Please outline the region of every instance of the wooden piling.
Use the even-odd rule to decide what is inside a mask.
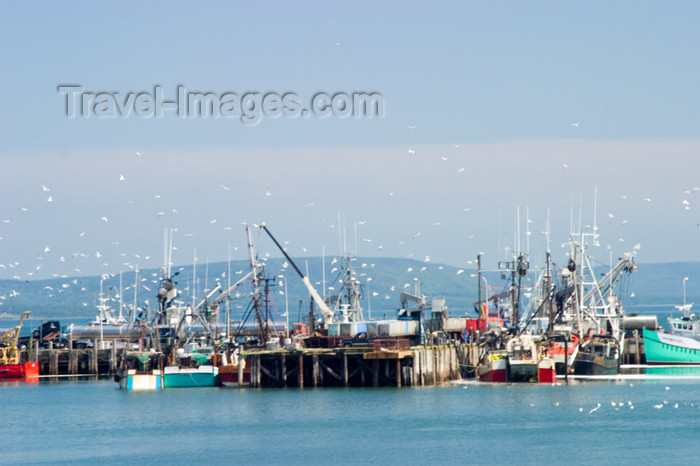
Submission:
[[[286,360],[286,356],[283,352],[281,355],[281,377],[282,383],[284,388],[287,388],[287,375]]]
[[[243,364],[245,360],[246,359],[240,358],[239,357],[238,370],[238,386],[239,388],[243,388]]]
[[[92,360],[92,370],[91,372],[96,376],[100,375],[99,374],[98,355],[98,348],[97,341],[93,339]]]
[[[319,364],[318,355],[314,354],[312,357],[312,377],[313,381],[312,383],[314,388],[317,388],[319,383]]]
[[[349,378],[348,375],[348,361],[347,352],[343,351],[342,354],[342,370],[343,386],[348,387]]]
[[[303,353],[299,355],[299,363],[298,380],[298,384],[299,388],[303,388],[304,386],[304,370],[303,357]]]

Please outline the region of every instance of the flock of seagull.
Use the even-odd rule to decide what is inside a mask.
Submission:
[[[52,254],[52,245],[44,244],[36,255],[38,263],[28,270],[26,265],[17,261],[13,261],[0,264],[0,271],[7,271],[13,280],[24,280],[42,278],[48,278],[42,271],[42,260]],[[68,256],[59,256],[57,261],[63,263],[68,262],[68,258],[73,260],[94,258],[101,261],[104,268],[110,266],[103,251],[97,250],[93,253],[81,252],[76,252]],[[144,254],[133,254],[131,260],[127,260],[127,254],[123,252],[119,256],[127,262],[123,262],[119,265],[135,271],[140,265],[151,260],[151,256]],[[368,237],[360,237],[362,244],[375,247],[377,251],[382,252],[385,248],[384,244]],[[47,196],[44,200],[48,203],[55,203],[55,194],[47,184],[41,184],[40,189]],[[398,240],[398,246],[408,246],[409,242],[420,240],[424,235],[422,231],[416,231],[410,235],[410,240]],[[0,295],[0,304],[9,297],[14,297],[19,294],[14,289]],[[123,172],[114,176],[119,183],[127,183],[127,177]],[[690,210],[692,203],[686,198],[681,201],[681,206],[686,210]],[[689,196],[694,195],[700,188],[695,187],[683,191],[684,195]],[[167,216],[166,210],[156,210],[154,217],[159,219]],[[263,193],[265,199],[273,196],[272,188],[266,187]],[[317,205],[313,202],[304,202],[304,210],[311,210]],[[107,215],[102,215],[98,220],[106,225],[110,220]],[[69,278],[68,273],[58,274],[54,273],[52,278]],[[82,274],[80,267],[73,267],[71,275]],[[427,264],[431,262],[431,255],[423,255],[422,261]],[[328,225],[329,229],[340,229],[340,223],[333,223]],[[415,156],[418,150],[412,148],[407,150],[410,156]],[[431,222],[432,229],[441,227],[441,222]],[[458,175],[465,173],[465,167],[460,167],[456,170]],[[466,269],[460,268],[456,271],[457,276],[463,274]],[[81,238],[85,238],[87,234],[86,230],[77,234]],[[414,254],[410,252],[405,255],[406,258],[415,259]],[[222,184],[221,189],[225,191],[231,191],[230,187]],[[13,220],[5,217],[2,222],[7,225]],[[619,224],[623,226],[628,223],[629,219],[622,219]],[[445,162],[449,160],[449,156],[444,155],[439,158]],[[640,249],[642,245],[638,243],[633,246],[634,251]],[[642,200],[647,203],[652,203],[651,197],[646,197]],[[20,211],[29,212],[29,206],[23,206]],[[210,225],[217,225],[217,219],[210,219]],[[473,266],[473,260],[467,260],[464,265]],[[300,250],[307,254],[308,249],[301,245]],[[463,210],[466,214],[472,210],[468,207],[464,207]],[[610,212],[607,218],[614,219],[616,215]],[[563,164],[561,169],[568,170],[569,164]],[[194,233],[184,233],[184,237],[192,237]],[[363,220],[355,223],[362,226],[367,222]],[[231,230],[231,226],[223,226],[225,231]],[[408,288],[413,285],[407,282],[403,288]],[[177,209],[170,209],[173,214],[179,213]],[[161,199],[160,194],[155,194],[154,199]],[[417,272],[424,272],[427,267],[422,267]],[[143,157],[143,153],[137,152],[137,157]],[[395,192],[389,192],[388,196],[394,196]],[[119,242],[114,240],[113,245],[118,246]],[[0,241],[4,240],[0,230]],[[415,272],[410,267],[407,272]],[[624,242],[624,238],[619,238],[620,242]],[[622,199],[628,198],[623,194]],[[473,238],[474,234],[467,237]],[[239,248],[234,246],[234,251]],[[386,293],[385,298],[390,298]],[[528,219],[528,223],[533,222]],[[373,295],[377,295],[376,290]]]

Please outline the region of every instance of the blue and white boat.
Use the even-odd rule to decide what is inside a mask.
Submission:
[[[700,364],[700,321],[695,314],[690,312],[693,304],[686,304],[676,307],[684,313],[681,317],[669,317],[670,332],[666,333],[659,330],[655,331],[644,329],[643,334],[646,359],[647,364],[672,364],[687,365]]]

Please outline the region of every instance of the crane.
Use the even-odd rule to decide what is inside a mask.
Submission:
[[[334,313],[328,306],[311,284],[308,278],[300,270],[291,258],[282,247],[271,233],[263,222],[259,225],[269,236],[295,270],[308,290],[312,298],[325,318],[327,323],[331,323],[335,321]]]

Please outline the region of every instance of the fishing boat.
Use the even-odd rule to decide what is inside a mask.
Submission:
[[[556,379],[555,362],[544,353],[543,353],[539,345],[539,339],[527,334],[524,334],[514,337],[509,340],[506,347],[507,357],[507,382],[529,382],[554,383]]]
[[[647,364],[700,364],[700,321],[695,314],[690,312],[693,304],[684,304],[676,307],[684,313],[681,317],[669,317],[670,334],[662,331],[643,329],[643,335],[646,359]]]
[[[643,335],[646,360],[647,364],[653,365],[666,364],[672,364],[687,365],[700,364],[700,341],[693,338],[685,337],[660,331],[654,331],[643,328]]]
[[[537,380],[537,366],[539,358],[539,352],[535,341],[527,335],[520,335],[509,339],[506,346],[507,356],[507,380],[510,382],[528,382]]]
[[[14,327],[0,336],[0,381],[5,379],[14,380],[22,379],[27,380],[37,379],[39,375],[39,366],[38,362],[31,362],[21,363],[17,343],[23,320],[31,313],[29,311],[22,313],[18,326]]]
[[[158,390],[163,388],[163,372],[159,369],[160,363],[163,359],[162,354],[150,352],[125,352],[122,356],[122,363],[120,368],[114,378],[121,388],[127,390]]]
[[[594,334],[589,337],[581,346],[574,362],[574,374],[579,375],[613,375],[619,373],[620,357],[620,346],[619,342],[614,336],[606,334]]]
[[[128,390],[158,390],[163,388],[162,380],[163,380],[161,371],[155,370],[148,372],[139,372],[135,369],[127,369],[122,371],[119,377],[120,388]]]
[[[484,363],[478,365],[476,369],[479,380],[483,382],[502,383],[508,382],[507,372],[508,354],[506,350],[494,350],[489,353]]]
[[[219,367],[211,365],[202,365],[195,367],[166,366],[163,371],[163,388],[184,387],[211,387],[219,385]]]
[[[579,339],[577,335],[573,333],[567,334],[556,334],[551,337],[545,351],[546,355],[554,361],[557,374],[564,375],[568,369],[573,366],[575,360],[579,349]]]

